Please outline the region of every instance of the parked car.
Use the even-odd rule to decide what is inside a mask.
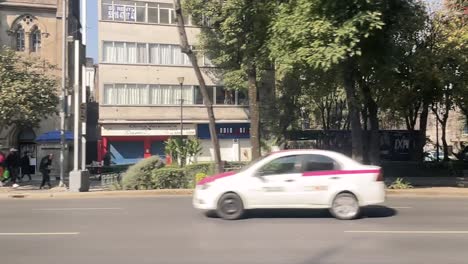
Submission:
[[[205,178],[198,182],[193,197],[193,207],[210,212],[215,211],[219,217],[231,220],[241,218],[247,209],[270,208],[328,208],[335,218],[346,220],[359,217],[361,207],[384,202],[385,198],[385,190],[382,171],[380,167],[363,165],[340,153],[320,150],[289,150],[272,153],[253,162],[237,172],[227,172]]]

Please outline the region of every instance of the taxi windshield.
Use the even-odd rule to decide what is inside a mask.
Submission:
[[[238,172],[242,172],[247,170],[257,163],[269,156],[271,154],[267,154],[267,155],[259,157],[259,158],[253,160],[239,170]]]

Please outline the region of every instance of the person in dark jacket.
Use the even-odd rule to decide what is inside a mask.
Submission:
[[[17,149],[12,148],[11,150],[10,148],[10,152],[5,160],[6,166],[10,173],[11,182],[16,185],[19,174],[20,157],[19,157]]]
[[[51,170],[50,166],[51,166],[53,158],[53,154],[50,154],[42,158],[40,164],[39,169],[43,176],[42,182],[40,188],[41,190],[45,185],[46,183],[51,189],[50,179],[50,175],[49,175]]]
[[[23,156],[20,161],[21,171],[21,180],[23,180],[24,176],[27,175],[30,181],[32,180],[31,176],[30,161],[30,155],[27,151]]]

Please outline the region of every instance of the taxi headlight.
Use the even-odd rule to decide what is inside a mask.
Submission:
[[[207,184],[200,185],[199,188],[201,190],[205,190],[209,188],[210,186],[210,184],[206,183]]]

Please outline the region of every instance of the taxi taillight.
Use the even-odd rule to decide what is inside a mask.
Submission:
[[[384,171],[380,170],[376,179],[376,181],[384,181],[383,172]]]

